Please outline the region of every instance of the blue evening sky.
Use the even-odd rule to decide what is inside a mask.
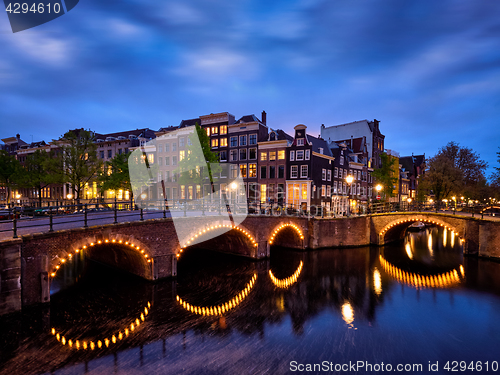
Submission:
[[[500,144],[500,2],[481,0],[286,0],[204,0],[105,0],[83,0],[67,14],[42,26],[12,34],[6,12],[0,11],[0,138],[12,136],[19,132],[26,142],[57,138],[68,130],[81,127],[103,133],[146,127],[153,129],[178,124],[181,120],[211,113],[227,111],[238,117],[267,110],[269,127],[283,129],[291,133],[296,124],[305,123],[311,135],[318,135],[321,123],[327,126],[364,119],[378,119],[388,148],[398,151],[402,156],[423,153],[430,157],[451,140],[478,152],[491,168],[497,166],[496,153]]]

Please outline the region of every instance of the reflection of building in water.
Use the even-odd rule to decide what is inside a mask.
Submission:
[[[379,254],[380,263],[385,271],[390,275],[400,281],[408,285],[418,288],[447,288],[461,283],[465,276],[464,269],[461,264],[459,268],[459,273],[456,269],[443,273],[431,275],[422,275],[405,271],[395,266],[388,262]]]
[[[185,309],[190,312],[195,314],[207,316],[216,315],[221,315],[231,310],[240,304],[248,295],[254,286],[257,278],[257,274],[254,274],[252,278],[246,285],[244,289],[236,296],[229,301],[225,303],[216,306],[202,307],[192,305],[184,301],[177,295],[176,298],[177,302]]]
[[[131,323],[124,326],[124,328],[116,333],[104,338],[83,339],[81,335],[75,339],[75,337],[66,337],[63,333],[63,331],[56,330],[56,328],[52,328],[51,331],[52,335],[63,345],[67,345],[69,348],[79,350],[86,350],[88,349],[93,350],[97,348],[100,349],[117,343],[127,337],[137,329],[145,321],[152,303],[148,302],[144,309],[137,318],[133,319]]]

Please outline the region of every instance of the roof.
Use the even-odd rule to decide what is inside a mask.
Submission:
[[[280,129],[276,129],[275,131],[278,137],[278,140],[286,140],[292,142],[293,142],[294,138],[282,130]]]
[[[156,137],[155,133],[151,130],[148,128],[142,128],[144,129],[140,129],[111,133],[103,134],[95,133],[95,139],[101,139],[105,140],[108,137],[112,137],[116,138],[120,136],[122,136],[128,138],[129,135],[133,135],[137,137],[147,138],[148,139],[152,139]]]
[[[306,134],[306,140],[312,144],[312,151],[315,152],[320,153],[320,148],[324,149],[323,150],[322,154],[329,156],[333,156],[333,155],[328,145],[328,144],[324,139],[315,137],[308,134]]]
[[[236,123],[240,123],[257,122],[262,122],[253,114],[251,115],[246,115],[240,118]]]
[[[178,128],[184,128],[182,127],[192,126],[197,125],[195,124],[201,125],[201,121],[200,118],[196,118],[192,119],[182,120]]]
[[[399,160],[399,164],[401,164],[403,170],[407,172],[413,172],[413,166],[414,168],[413,160],[412,156],[408,156],[404,157],[400,157]]]

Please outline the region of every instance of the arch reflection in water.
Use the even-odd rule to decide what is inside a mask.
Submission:
[[[233,309],[241,303],[248,295],[254,286],[257,278],[257,274],[255,272],[252,279],[248,282],[243,290],[237,295],[229,301],[223,304],[215,306],[205,307],[195,306],[188,303],[184,301],[176,294],[176,299],[179,304],[186,310],[192,313],[200,315],[213,316],[221,315]]]
[[[151,308],[151,304],[149,301],[139,316],[117,333],[110,336],[110,339],[106,337],[105,338],[83,339],[80,337],[76,339],[74,338],[66,338],[61,331],[59,331],[55,328],[51,328],[51,334],[64,346],[68,343],[67,347],[78,350],[82,349],[85,350],[89,349],[92,350],[98,349],[109,346],[118,342],[129,336],[133,332],[143,323],[148,315]]]
[[[274,285],[280,288],[287,288],[297,282],[297,280],[302,270],[303,266],[303,262],[301,260],[300,263],[298,267],[294,273],[289,277],[285,279],[277,279],[273,274],[271,270],[269,270],[269,276],[271,280]]]
[[[463,265],[460,265],[459,269],[454,269],[445,273],[434,275],[422,275],[405,271],[404,271],[385,260],[382,255],[379,256],[380,263],[385,271],[393,277],[406,284],[418,288],[447,288],[459,284],[465,276]]]

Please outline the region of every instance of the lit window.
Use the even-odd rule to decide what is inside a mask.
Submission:
[[[325,185],[322,185],[321,188],[321,196],[324,197],[325,197],[326,193],[326,189]]]
[[[269,160],[272,161],[276,160],[276,151],[270,151],[269,154]]]
[[[211,133],[213,134],[217,134],[218,132],[218,127],[216,126],[212,126],[211,129]]]
[[[266,184],[262,184],[260,185],[261,189],[261,202],[264,203],[266,202]]]
[[[179,151],[179,161],[182,161],[184,159],[185,155],[185,151],[184,150],[180,150],[182,151]]]
[[[240,164],[240,175],[242,178],[246,178],[247,176],[247,165],[245,164]]]
[[[185,199],[186,197],[185,190],[185,186],[183,185],[180,186],[181,192],[181,199]]]
[[[206,131],[207,135],[210,136],[210,128],[208,127],[207,126]]]
[[[257,164],[253,163],[252,163],[250,164],[249,165],[249,176],[247,176],[251,178],[253,177],[257,177]]]
[[[149,163],[153,164],[154,162],[154,154],[148,154],[148,159]]]
[[[193,198],[193,186],[189,186],[188,189],[188,197],[191,201]]]
[[[221,126],[220,127],[220,133],[221,135],[226,134],[227,134],[227,125],[223,125]]]
[[[278,160],[284,160],[285,158],[285,150],[279,150],[278,153]]]
[[[307,194],[308,196],[307,191],[307,184],[302,184],[302,199],[304,200],[308,199]]]
[[[217,147],[218,147],[218,139],[214,138],[216,139],[212,139],[212,148]]]
[[[266,161],[267,159],[267,152],[261,152],[261,155],[260,160],[262,161]]]
[[[227,147],[227,138],[221,138],[220,141],[220,146],[223,147]]]

